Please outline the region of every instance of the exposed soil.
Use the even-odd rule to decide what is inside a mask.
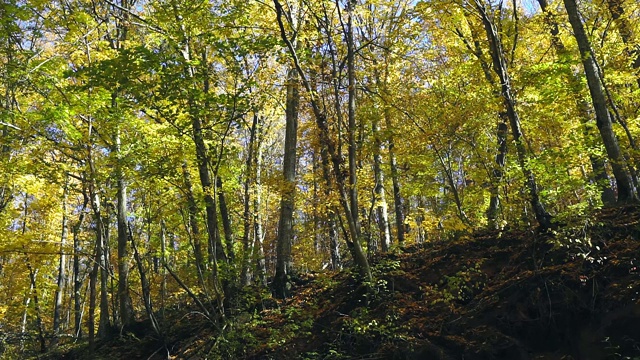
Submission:
[[[299,279],[292,298],[280,302],[247,293],[238,304],[221,338],[209,323],[195,312],[183,309],[168,310],[166,323],[171,325],[165,337],[167,346],[163,347],[151,331],[142,322],[138,334],[125,336],[98,346],[94,358],[161,359],[170,356],[177,359],[570,359],[640,359],[640,210],[636,205],[603,210],[593,217],[574,220],[550,232],[540,233],[533,230],[483,231],[450,242],[430,243],[398,250],[375,258],[376,283],[361,285],[352,272],[306,275]],[[60,358],[86,358],[86,349],[76,349],[56,356]]]

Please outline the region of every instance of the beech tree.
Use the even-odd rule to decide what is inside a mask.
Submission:
[[[611,116],[607,106],[606,96],[597,70],[593,51],[579,15],[577,4],[575,0],[564,0],[564,4],[568,14],[570,23],[579,48],[583,66],[596,116],[596,123],[606,150],[616,182],[618,202],[628,202],[637,200],[637,193],[628,170],[626,160],[623,156],[616,136],[613,130]]]

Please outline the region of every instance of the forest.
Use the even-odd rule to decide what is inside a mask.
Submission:
[[[463,345],[438,329],[412,331],[391,321],[401,316],[384,312],[389,324],[372,317],[377,306],[393,304],[396,289],[411,292],[414,300],[434,297],[430,316],[473,317],[460,306],[503,295],[483,295],[491,279],[530,278],[531,266],[549,276],[539,285],[512,287],[550,304],[540,312],[552,319],[552,294],[578,301],[580,291],[590,288],[593,304],[584,308],[593,312],[605,297],[608,305],[633,304],[623,315],[640,321],[638,271],[640,166],[640,2],[630,0],[2,0],[0,12],[0,358],[64,358],[65,351],[83,351],[74,358],[98,358],[104,343],[150,337],[161,350],[133,356],[134,344],[122,358],[256,358],[347,359],[346,351],[397,349],[401,331],[408,331],[422,350],[409,353],[379,353],[381,358],[528,359],[525,355],[446,351]],[[302,353],[284,352],[303,345],[292,334],[313,334],[320,326],[338,329],[343,346],[308,348]],[[330,307],[318,305],[331,290],[336,299],[360,303],[359,307],[331,308],[326,313],[347,319],[348,325],[301,316]],[[636,344],[592,358],[640,359],[639,325],[615,334],[630,337]],[[187,342],[174,326],[190,324],[208,339],[205,346],[193,339],[178,356],[169,343]],[[500,336],[488,332],[466,335],[465,346],[484,351],[482,337],[509,343],[516,336],[503,330]],[[552,274],[571,274],[576,294],[553,290]],[[268,343],[258,332],[265,327],[288,329]],[[599,274],[621,291],[597,298],[605,286]],[[551,257],[566,267],[541,270]],[[285,305],[315,303],[313,310]],[[249,334],[262,341],[240,340]]]

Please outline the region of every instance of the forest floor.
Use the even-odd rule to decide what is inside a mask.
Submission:
[[[88,357],[86,348],[79,347],[50,355],[46,358],[163,359],[169,353],[172,359],[629,359],[640,360],[640,207],[628,206],[601,210],[596,215],[571,220],[552,231],[541,233],[534,230],[482,231],[447,242],[428,243],[401,249],[376,257],[373,264],[376,283],[362,285],[351,271],[329,274],[301,275],[290,299],[277,301],[258,291],[248,290],[229,319],[222,338],[200,314],[185,308],[167,311],[165,324],[170,324],[165,336],[165,348],[143,321],[137,335],[126,335],[98,345],[95,354]]]

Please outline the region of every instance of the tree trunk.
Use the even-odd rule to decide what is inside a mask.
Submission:
[[[487,210],[487,217],[489,228],[496,229],[498,226],[497,222],[500,205],[500,198],[499,194],[500,184],[502,180],[507,151],[507,141],[508,127],[506,121],[506,114],[502,111],[499,115],[500,120],[497,126],[496,137],[497,139],[498,151],[495,157],[495,166],[492,173],[493,178],[493,182],[490,187],[491,194],[489,207]]]
[[[454,202],[458,211],[457,217],[465,224],[469,225],[469,220],[466,215],[463,209],[462,202],[455,179],[453,178],[453,174],[450,163],[448,164],[446,163],[442,153],[435,144],[431,144],[442,167],[445,175],[445,180],[448,184],[454,197]]]
[[[194,249],[195,263],[200,285],[204,288],[203,266],[205,265],[202,249],[201,235],[198,222],[198,208],[194,194],[191,180],[191,176],[189,171],[187,162],[185,160],[182,165],[183,178],[187,201],[188,215],[189,227]]]
[[[105,240],[106,232],[101,213],[100,200],[99,196],[96,192],[97,187],[95,177],[96,171],[92,153],[92,144],[88,144],[87,149],[87,158],[89,177],[88,190],[94,219],[96,226],[96,243],[94,263],[90,279],[91,293],[91,297],[89,327],[89,338],[90,348],[93,348],[94,342],[94,337],[96,285],[98,273],[100,273],[100,316],[97,337],[102,338],[107,337],[110,326],[109,319],[109,311],[107,281],[108,279],[107,258]],[[92,138],[93,126],[90,121],[88,132],[90,140]]]
[[[164,322],[165,318],[165,308],[167,295],[167,272],[165,267],[163,265],[161,275],[162,277],[160,293],[161,318]],[[164,219],[161,222],[161,232],[160,236],[161,244],[161,263],[163,264],[167,262],[166,255],[167,257],[166,238],[166,225]]]
[[[264,258],[263,241],[262,214],[261,208],[262,206],[262,190],[261,179],[262,157],[262,151],[261,140],[258,140],[256,147],[256,153],[254,165],[255,171],[255,191],[256,191],[253,202],[253,228],[254,226],[253,256],[255,260],[255,275],[264,287],[267,283],[265,257]],[[260,138],[261,127],[257,127],[256,139]]]
[[[74,294],[73,298],[74,304],[74,335],[77,341],[82,338],[82,314],[81,299],[82,279],[80,275],[80,259],[81,247],[79,238],[79,234],[85,215],[86,208],[89,202],[89,198],[83,185],[83,205],[77,222],[73,229],[73,245],[74,249],[73,258],[73,278]]]
[[[395,152],[395,144],[394,137],[392,134],[393,125],[391,119],[390,109],[386,105],[385,107],[384,114],[386,126],[389,133],[388,140],[388,149],[389,163],[393,189],[395,220],[398,244],[403,246],[405,238],[405,231],[403,207],[403,201],[400,190],[400,184],[399,180],[397,160]]]
[[[603,160],[598,158],[590,152],[589,157],[593,173],[593,179],[600,190],[601,200],[605,206],[609,206],[615,203],[615,193],[611,187],[608,174],[606,172]],[[577,105],[580,112],[580,119],[583,126],[583,131],[586,143],[589,143],[589,124],[591,116],[587,101],[581,100],[580,92],[584,86],[577,75],[571,71],[567,71],[566,75],[570,87],[574,94],[574,96],[577,100]],[[558,56],[562,58],[570,56],[559,35],[559,26],[553,15],[548,9],[548,5],[546,0],[537,0],[541,8],[545,15],[545,21],[549,28],[553,46]]]
[[[121,325],[126,328],[134,322],[134,316],[133,307],[128,285],[129,277],[129,252],[127,234],[127,216],[126,212],[127,202],[127,190],[124,177],[122,152],[121,149],[121,136],[119,126],[115,136],[116,173],[117,189],[117,244],[118,266],[118,293],[119,309]],[[115,96],[112,101],[112,105],[116,106]]]
[[[30,282],[29,292],[25,296],[23,303],[24,310],[23,311],[21,325],[20,351],[23,352],[24,350],[24,343],[27,325],[28,315],[28,309],[31,301],[31,297],[33,290],[33,284]]]
[[[497,151],[495,158],[495,164],[491,175],[492,179],[490,186],[490,202],[486,212],[488,227],[495,230],[499,225],[497,222],[501,203],[500,194],[500,187],[503,177],[507,151],[508,120],[506,111],[500,111],[498,114],[498,122],[496,127]],[[495,87],[495,78],[491,71],[491,67],[486,60],[484,54],[481,44],[475,32],[471,30],[472,42],[467,40],[460,29],[456,28],[455,32],[462,40],[465,44],[467,48],[479,61],[484,75],[488,83]],[[467,12],[465,16],[470,16]],[[499,90],[496,94],[500,94]]]
[[[245,176],[243,186],[243,236],[242,240],[243,254],[241,273],[241,282],[242,286],[248,286],[251,282],[251,274],[249,265],[252,258],[252,248],[250,245],[251,223],[252,219],[251,212],[251,183],[255,181],[254,160],[254,153],[256,141],[256,131],[258,126],[259,120],[258,114],[254,114],[250,130],[249,139],[247,146],[247,157],[245,163]]]
[[[117,191],[116,197],[117,199],[117,251],[118,273],[118,288],[117,299],[119,306],[119,317],[121,325],[126,328],[134,322],[135,318],[131,297],[129,291],[129,250],[127,244],[127,191],[124,170],[124,160],[121,147],[121,123],[124,120],[120,117],[116,118],[117,123],[114,136],[114,154],[116,159],[115,172]],[[129,0],[120,0],[120,6],[114,9],[116,34],[112,38],[111,47],[119,53],[125,49],[124,44],[127,39],[129,22],[129,10],[132,4]],[[111,109],[115,116],[118,112],[118,98],[120,90],[119,87],[111,93]]]
[[[349,2],[347,6],[347,27],[346,31],[347,53],[348,93],[348,146],[349,196],[349,201],[351,216],[349,220],[352,239],[352,250],[354,259],[365,279],[372,280],[371,270],[367,259],[361,247],[361,231],[358,211],[357,166],[356,162],[357,146],[355,137],[357,129],[356,122],[356,90],[355,67],[355,52],[353,22],[353,11],[354,3]]]
[[[108,267],[107,262],[108,256],[106,243],[105,228],[100,209],[99,199],[97,194],[93,194],[92,197],[94,200],[93,204],[94,208],[94,220],[97,224],[96,233],[96,266],[98,267],[93,270],[99,270],[100,276],[100,313],[97,337],[103,339],[109,336],[110,329],[108,287]]]
[[[89,349],[91,353],[95,348],[95,315],[97,296],[97,281],[99,265],[98,256],[98,243],[96,242],[94,254],[93,259],[93,266],[91,271],[89,275],[89,302],[88,331],[88,337]]]
[[[31,299],[33,297],[36,316],[36,322],[38,334],[38,339],[40,346],[40,352],[45,353],[47,349],[44,334],[44,329],[40,311],[36,278],[38,270],[34,270],[28,255],[25,251],[26,265],[29,273],[30,287],[29,293],[25,299],[25,308],[22,323],[22,336],[24,336],[26,331],[27,315],[28,307]],[[24,236],[27,228],[28,208],[28,202],[29,194],[25,192],[24,195],[24,209],[22,227],[22,235]],[[23,344],[21,340],[21,349],[23,348]]]
[[[216,204],[213,194],[214,189],[212,180],[208,168],[209,159],[202,132],[202,124],[197,115],[192,115],[193,134],[196,150],[200,180],[204,194],[205,206],[207,220],[208,240],[210,256],[215,256],[216,260],[226,262],[227,259],[222,242],[219,235]]]
[[[216,181],[219,207],[220,209],[220,217],[222,222],[228,258],[231,262],[235,257],[233,246],[233,233],[229,214],[225,194],[223,190],[223,184],[221,178],[217,176]]]
[[[208,168],[210,162],[210,158],[208,152],[208,148],[205,142],[203,131],[203,124],[197,102],[195,98],[190,97],[188,106],[192,125],[192,135],[195,146],[198,170],[200,181],[204,195],[208,238],[209,262],[214,274],[217,274],[217,269],[213,268],[214,263],[218,261],[227,262],[227,257],[220,236],[218,226],[216,203],[214,198],[215,186]],[[190,41],[178,10],[174,2],[173,7],[176,22],[179,24],[181,32],[181,47],[177,49],[183,55],[185,76],[190,79],[195,80],[196,73],[192,63],[192,58]],[[205,93],[208,89],[208,84],[205,80],[204,89]],[[203,56],[202,60],[206,63],[207,59]]]
[[[60,321],[63,303],[63,291],[65,287],[67,275],[66,274],[66,258],[65,247],[68,235],[67,226],[68,219],[67,214],[68,184],[68,175],[66,176],[64,185],[62,203],[62,224],[60,243],[60,254],[58,270],[57,285],[54,298],[53,330],[53,336],[52,347],[56,347],[58,342],[58,338],[60,330]]]
[[[128,238],[130,238],[131,244],[133,250],[135,263],[136,263],[140,278],[141,283],[142,293],[143,302],[145,307],[146,313],[150,320],[152,328],[157,335],[162,339],[162,333],[158,322],[153,309],[153,305],[151,297],[150,284],[147,278],[145,270],[140,256],[136,246],[130,226],[128,226]]]
[[[623,156],[618,143],[617,138],[612,128],[612,123],[610,114],[607,108],[604,90],[597,72],[596,65],[592,53],[591,46],[579,15],[577,5],[575,0],[564,0],[565,7],[579,48],[586,77],[596,115],[596,123],[603,141],[613,172],[616,182],[618,193],[618,203],[632,202],[637,200],[635,188],[630,175],[627,169],[627,163]]]
[[[529,194],[529,200],[537,221],[541,228],[546,229],[551,228],[551,217],[544,207],[539,198],[539,193],[534,173],[529,167],[527,163],[527,152],[522,139],[522,133],[519,115],[515,106],[515,99],[512,93],[511,82],[500,39],[495,26],[483,6],[476,0],[476,8],[481,16],[491,50],[491,54],[494,70],[500,79],[501,87],[501,93],[506,108],[506,112],[514,139],[519,164],[524,176],[526,180],[526,184]]]
[[[276,271],[273,285],[276,296],[283,298],[289,296],[288,287],[288,278],[292,269],[291,249],[293,236],[293,214],[295,203],[296,184],[295,180],[296,174],[297,157],[296,155],[299,101],[298,77],[296,75],[295,69],[290,69],[287,76],[286,93],[286,128],[283,167],[283,186],[280,204],[280,215],[278,227],[278,235],[276,251]]]
[[[274,4],[276,9],[277,21],[280,31],[281,37],[286,44],[289,51],[293,59],[298,75],[301,79],[310,98],[310,102],[319,131],[320,135],[320,143],[322,144],[321,153],[323,160],[328,162],[330,155],[341,206],[347,218],[351,240],[347,240],[347,244],[351,249],[353,258],[361,276],[366,279],[372,280],[371,270],[367,258],[360,245],[360,233],[359,224],[357,218],[357,208],[351,210],[352,196],[347,194],[347,186],[341,169],[342,157],[336,150],[336,146],[330,134],[325,113],[321,109],[314,95],[314,92],[301,67],[297,55],[296,51],[286,34],[282,17],[284,11],[281,4],[278,0],[274,0]],[[350,136],[355,140],[353,132]],[[328,184],[329,188],[333,184]],[[356,217],[353,216],[355,210]]]
[[[384,184],[384,175],[381,168],[382,164],[382,157],[381,153],[382,149],[382,140],[380,134],[380,123],[378,118],[374,116],[372,124],[372,128],[374,140],[374,151],[373,155],[374,161],[374,194],[375,192],[374,202],[376,205],[376,212],[381,246],[382,252],[388,252],[391,244],[388,216],[388,210],[385,193]]]
[[[33,297],[34,302],[34,306],[36,317],[36,323],[38,334],[38,340],[40,347],[40,352],[44,354],[47,350],[45,336],[44,325],[42,320],[37,287],[36,277],[38,271],[33,269],[30,262],[27,257],[27,267],[29,271],[29,275]]]

